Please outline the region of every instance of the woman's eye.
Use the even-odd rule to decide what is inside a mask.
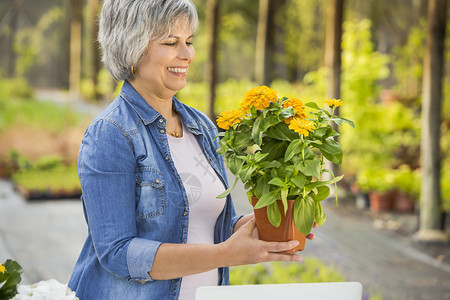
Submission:
[[[174,42],[172,43],[165,43],[166,46],[171,46],[171,47],[176,45],[176,43]]]
[[[191,40],[190,42],[186,42],[186,45],[191,46],[193,45],[193,43]]]

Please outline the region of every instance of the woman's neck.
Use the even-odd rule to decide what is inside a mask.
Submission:
[[[140,85],[136,82],[131,81],[130,83],[134,88],[146,101],[149,105],[163,116],[166,120],[170,120],[173,116],[173,110],[172,97],[175,95],[159,95],[153,91]]]

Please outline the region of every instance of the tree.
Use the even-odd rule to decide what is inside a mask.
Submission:
[[[72,13],[70,37],[70,66],[69,83],[69,87],[70,91],[73,96],[77,97],[80,91],[81,67],[81,34],[82,12],[82,8],[83,0],[71,0],[72,8]]]
[[[97,86],[98,86],[98,76],[100,69],[101,64],[100,63],[101,59],[99,53],[98,33],[99,25],[97,17],[99,12],[99,0],[88,0],[90,26],[89,27],[90,31],[89,38],[89,47],[91,54],[90,53],[91,63],[91,74],[93,82],[95,94],[95,99],[98,100],[99,94]]]
[[[344,0],[332,0],[329,5],[328,18],[328,22],[326,26],[325,55],[325,64],[327,71],[327,93],[326,97],[335,98],[340,98],[341,74],[341,56],[342,26],[343,20]],[[337,165],[330,162],[326,162],[332,166],[330,166],[334,174],[338,174],[339,168]],[[333,123],[333,129],[338,131],[337,125]],[[334,113],[339,116],[339,108],[337,108]]]
[[[420,228],[416,236],[421,241],[448,241],[448,236],[442,231],[441,196],[440,178],[441,166],[440,139],[441,113],[442,102],[444,53],[445,42],[446,16],[447,0],[429,0],[428,12],[427,39],[423,73],[422,104],[422,142],[421,146],[422,166],[422,178],[420,221]]]
[[[270,39],[270,30],[273,25],[273,10],[274,0],[259,0],[259,12],[257,29],[256,52],[255,79],[258,84],[263,84],[267,85],[269,82],[269,75]]]
[[[208,0],[206,4],[206,19],[207,41],[208,56],[206,64],[206,80],[208,84],[208,88],[209,117],[214,120],[215,114],[215,106],[214,108],[216,94],[217,76],[218,71],[217,54],[218,28],[219,8],[220,0]]]

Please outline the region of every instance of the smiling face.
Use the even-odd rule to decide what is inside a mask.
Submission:
[[[189,28],[187,22],[179,21],[170,35],[161,40],[149,42],[147,50],[136,69],[136,73],[134,78],[131,82],[138,90],[145,91],[145,94],[162,99],[169,99],[173,96],[186,85],[186,78],[189,66],[195,57],[195,51],[192,43],[193,35]]]

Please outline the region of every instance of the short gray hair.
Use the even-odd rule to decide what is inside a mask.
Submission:
[[[100,22],[98,39],[102,50],[102,60],[108,70],[114,78],[119,81],[126,80],[131,80],[134,76],[131,71],[131,66],[136,67],[146,50],[149,42],[163,39],[171,34],[177,21],[184,18],[188,21],[190,30],[194,33],[198,25],[198,18],[196,10],[193,4],[190,0],[105,0],[103,6],[100,16]]]

